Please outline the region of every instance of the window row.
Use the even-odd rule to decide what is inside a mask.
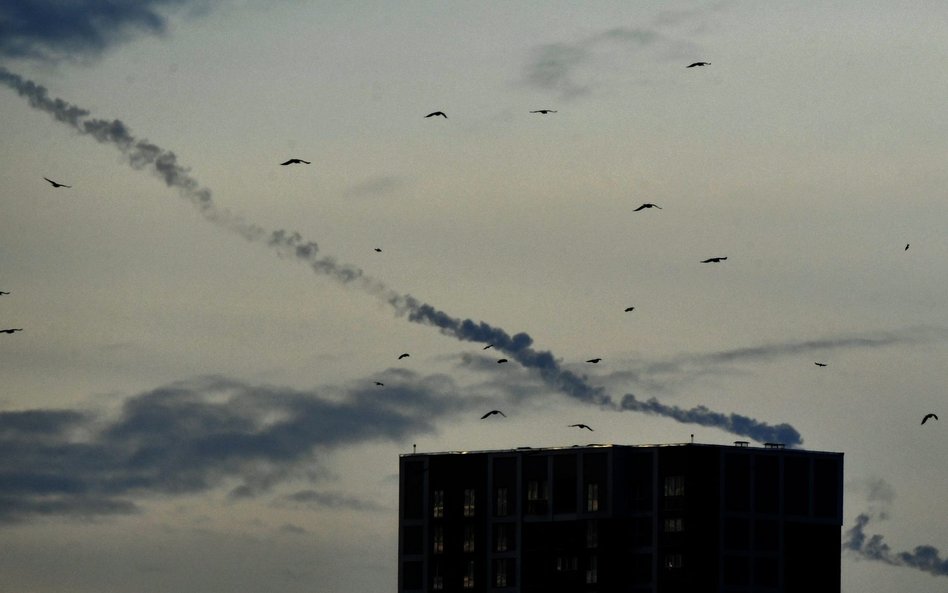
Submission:
[[[515,550],[515,532],[513,524],[500,524],[493,527],[493,550],[498,553]],[[474,525],[465,525],[462,542],[462,552],[471,553],[476,551],[477,531]],[[432,553],[441,554],[445,552],[445,531],[443,525],[434,525],[432,535]]]
[[[526,494],[526,514],[543,514],[547,512],[549,498],[547,481],[543,480],[528,480]],[[509,516],[511,512],[509,489],[505,487],[495,489],[494,514],[498,517]],[[600,499],[599,484],[594,482],[586,483],[585,500],[585,512],[596,512],[600,510]],[[463,500],[462,513],[464,517],[473,517],[476,513],[476,490],[471,488],[463,490]],[[437,518],[445,518],[445,492],[442,488],[432,492],[432,517]]]

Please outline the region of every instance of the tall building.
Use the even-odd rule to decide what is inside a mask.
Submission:
[[[619,592],[757,593],[840,592],[843,454],[787,449],[775,443],[755,448],[740,440],[732,446],[693,444],[646,446],[595,445],[555,448],[412,454],[400,457],[399,559],[398,592],[455,592],[592,593]]]

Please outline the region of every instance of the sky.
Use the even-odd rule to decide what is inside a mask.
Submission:
[[[0,8],[0,292],[0,329],[23,328],[0,339],[0,589],[33,593],[133,592],[392,591],[396,587],[398,457],[405,453],[602,444],[769,442],[846,454],[841,552],[843,591],[944,592],[948,573],[945,428],[924,414],[943,414],[948,348],[948,182],[947,37],[948,8],[941,2],[678,2],[374,2],[155,0],[124,2],[25,0]],[[292,157],[312,164],[279,165]]]

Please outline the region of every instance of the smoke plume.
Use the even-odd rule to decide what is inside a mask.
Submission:
[[[843,550],[852,552],[863,558],[885,563],[894,566],[900,566],[909,567],[929,573],[936,576],[948,576],[948,558],[942,558],[938,549],[929,545],[918,545],[911,552],[905,551],[895,552],[885,543],[882,535],[876,534],[867,537],[865,529],[871,519],[869,513],[861,513],[856,519],[855,525],[846,532],[846,539],[842,545]]]
[[[580,401],[618,410],[634,410],[669,417],[679,421],[712,426],[757,440],[784,442],[789,445],[801,444],[799,433],[787,424],[771,426],[743,416],[719,414],[702,407],[687,410],[663,405],[654,400],[640,404],[632,395],[627,395],[619,407],[602,388],[589,385],[584,378],[561,368],[551,352],[532,349],[532,337],[525,333],[509,334],[484,322],[456,318],[409,295],[402,295],[388,288],[381,282],[368,276],[360,269],[321,255],[317,243],[304,239],[300,234],[283,230],[268,231],[216,205],[209,189],[200,185],[187,168],[179,164],[175,153],[133,136],[123,121],[89,118],[90,112],[57,98],[51,98],[45,88],[0,67],[0,81],[26,99],[32,107],[45,112],[80,133],[117,148],[133,168],[150,170],[192,204],[205,219],[252,242],[265,244],[282,257],[291,258],[307,265],[315,272],[374,295],[392,306],[399,315],[406,315],[410,322],[435,326],[443,333],[459,340],[493,344],[496,349],[505,353],[522,365],[537,372],[546,384]]]

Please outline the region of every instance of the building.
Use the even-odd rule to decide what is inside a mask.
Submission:
[[[558,448],[411,454],[400,457],[399,554],[398,592],[402,593],[431,592],[627,592],[828,593],[840,591],[843,454],[787,449],[777,443],[755,448],[740,440],[732,446],[693,444],[646,446],[593,445]]]

